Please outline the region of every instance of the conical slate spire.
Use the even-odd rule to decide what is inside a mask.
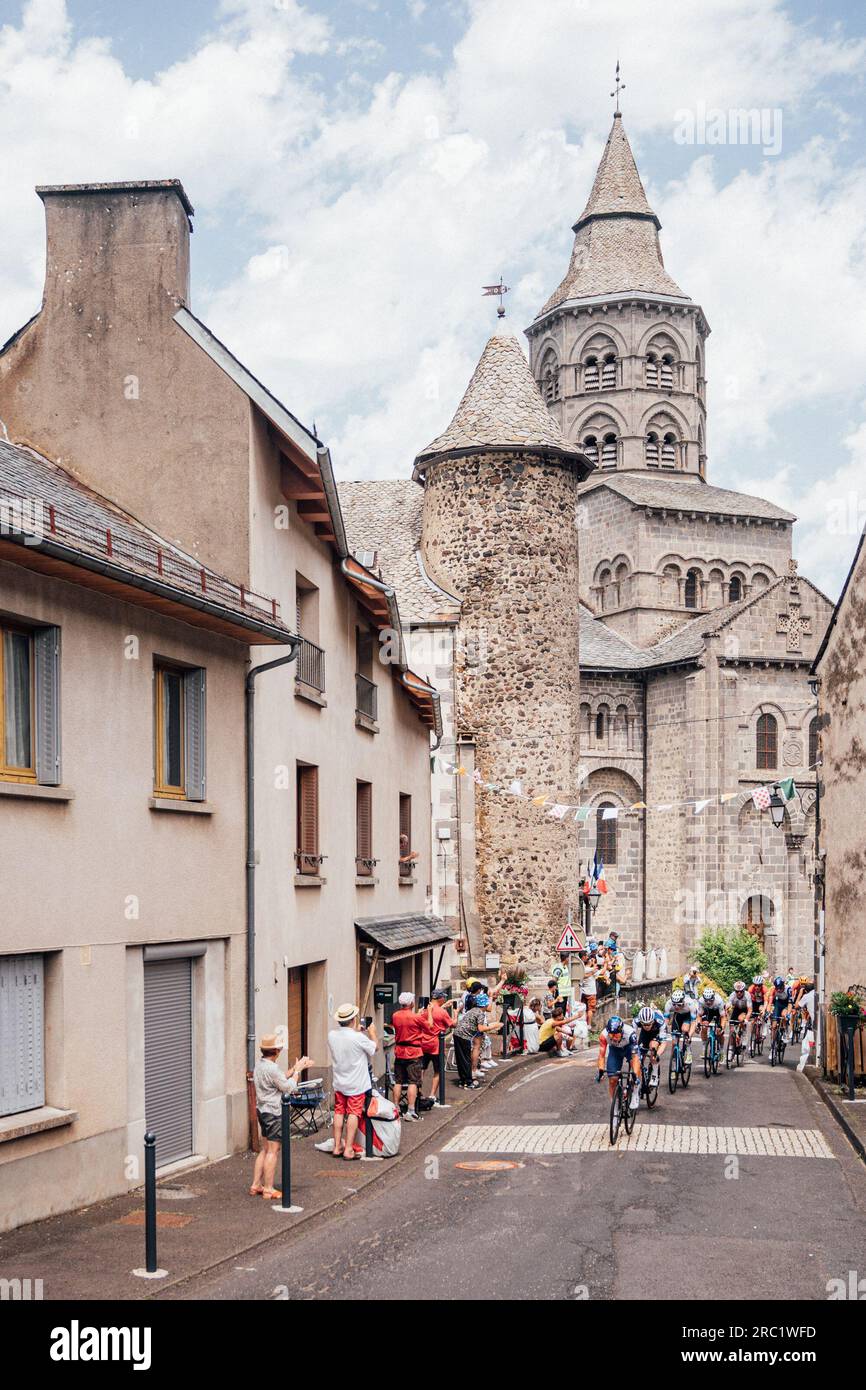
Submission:
[[[416,458],[416,467],[437,456],[512,448],[524,452],[552,452],[567,456],[580,457],[580,450],[564,438],[559,425],[547,409],[531,372],[528,361],[516,337],[511,334],[494,334],[489,339],[462,399],[448,428],[428,445]]]
[[[658,234],[660,223],[648,202],[621,117],[617,111],[587,204],[574,226],[575,240],[568,272],[558,288],[541,310],[541,316],[566,301],[633,291],[687,298],[665,269]]]

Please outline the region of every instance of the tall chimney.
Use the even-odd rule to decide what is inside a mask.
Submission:
[[[84,332],[96,342],[110,329],[112,317],[131,312],[146,326],[153,314],[172,314],[189,300],[189,239],[194,211],[179,179],[43,186],[36,189],[45,206],[47,249],[43,315],[76,315]]]

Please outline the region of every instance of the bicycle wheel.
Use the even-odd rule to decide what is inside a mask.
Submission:
[[[681,1084],[685,1090],[688,1086],[691,1078],[692,1070],[692,1062],[685,1061],[685,1049],[681,1061]]]
[[[725,1061],[726,1069],[730,1069],[734,1063],[735,1059],[735,1045],[731,1036],[729,1036],[725,1054]]]
[[[705,1077],[708,1078],[712,1075],[712,1034],[709,1034],[704,1047],[704,1053],[703,1064]]]
[[[617,1087],[611,1102],[609,1131],[610,1133],[610,1142],[612,1145],[616,1143],[622,1119],[622,1109],[623,1103],[622,1086],[621,1081]]]
[[[763,1055],[765,1035],[763,1026],[761,1026],[759,1030],[757,1042],[757,1050],[759,1056]]]
[[[631,1134],[634,1127],[637,1111],[637,1107],[633,1108],[631,1103],[634,1086],[634,1081],[627,1091],[623,1103],[623,1121],[627,1135]]]
[[[668,1084],[670,1093],[673,1095],[676,1091],[679,1077],[677,1067],[677,1062],[679,1054],[678,1049],[675,1047],[672,1051],[670,1058],[669,1065]]]
[[[646,1102],[649,1110],[655,1105],[658,1098],[660,1077],[660,1067],[657,1063],[655,1067],[650,1066],[645,1089]]]
[[[743,1056],[745,1049],[743,1044],[741,1038],[738,1038],[735,1055],[736,1055],[736,1064],[738,1068],[742,1065]]]
[[[757,1051],[756,1031],[754,1028],[750,1030],[749,1047],[749,1054],[750,1058],[754,1058]]]
[[[714,1076],[718,1074],[721,1058],[721,1048],[720,1046],[714,1049],[712,1063],[712,1068]]]
[[[776,1036],[774,1033],[771,1039],[769,1058],[771,1067],[775,1067],[777,1062],[777,1041]]]

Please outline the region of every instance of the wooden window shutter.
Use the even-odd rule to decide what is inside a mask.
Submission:
[[[56,627],[38,629],[34,635],[35,681],[35,694],[36,770],[38,783],[48,785],[59,785],[61,781],[60,669],[60,629]]]
[[[372,870],[369,864],[365,865],[360,861],[372,859],[372,784],[358,781],[356,785],[356,852],[358,873],[369,874]]]
[[[401,794],[399,806],[400,812],[400,836],[405,834],[409,842],[409,846],[411,849],[412,833],[412,826],[411,807],[412,799],[410,795],[405,794]]]
[[[184,672],[185,773],[186,795],[190,801],[204,801],[206,797],[206,674],[204,669],[196,668]]]
[[[318,873],[317,857],[319,852],[318,823],[318,767],[310,765],[300,765],[297,770],[297,834],[298,866],[300,873]]]

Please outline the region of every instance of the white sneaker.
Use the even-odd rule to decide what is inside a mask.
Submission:
[[[640,1095],[639,1097],[639,1093],[636,1089],[632,1096],[631,1105],[631,1110],[637,1110],[639,1105]]]
[[[473,1080],[484,1080],[484,1072],[480,1070],[472,1072]]]
[[[568,1050],[563,1048],[558,1051],[557,1055],[561,1058],[569,1058],[571,1054]]]
[[[494,1059],[490,1058],[483,1064],[488,1068],[495,1068],[498,1066],[498,1062]]]
[[[324,1141],[316,1143],[314,1146],[316,1150],[326,1153],[333,1152],[335,1146],[333,1137],[332,1137]]]
[[[482,1070],[488,1070],[497,1065],[493,1062],[489,1060],[483,1061],[480,1065]]]
[[[419,1117],[416,1111],[412,1110],[407,1110],[403,1118],[407,1122],[417,1121]]]

